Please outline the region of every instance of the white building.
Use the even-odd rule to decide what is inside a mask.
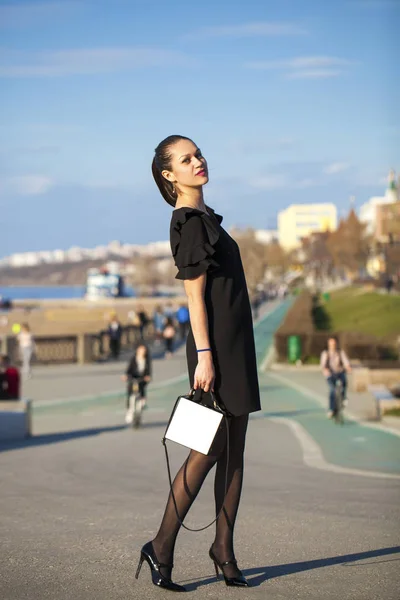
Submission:
[[[39,253],[33,252],[28,252],[24,253],[20,253],[12,255],[9,259],[9,265],[12,267],[16,267],[35,266],[41,263],[40,262]]]
[[[308,237],[312,232],[334,231],[337,227],[337,209],[335,205],[331,203],[322,203],[320,204],[309,204],[291,205],[287,208],[278,214],[278,228],[279,242],[282,247],[287,250],[291,250],[300,246],[302,238]]]
[[[257,241],[263,244],[269,244],[278,240],[278,231],[276,230],[256,230],[255,233],[255,237]]]
[[[360,221],[366,225],[366,233],[373,234],[375,229],[377,208],[380,205],[389,203],[385,195],[381,197],[372,197],[365,203],[360,207],[359,212],[359,217]]]
[[[388,185],[384,196],[377,197],[372,197],[359,208],[359,220],[366,225],[366,232],[371,235],[375,232],[377,216],[377,207],[381,205],[394,203],[400,200],[399,194],[400,192],[400,182],[397,187],[395,180],[395,173],[392,169],[389,174],[388,181]]]

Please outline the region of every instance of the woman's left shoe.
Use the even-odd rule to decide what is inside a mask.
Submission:
[[[223,575],[225,582],[226,586],[237,587],[249,587],[249,583],[239,570],[240,575],[233,577],[228,577],[223,573],[224,566],[233,565],[237,566],[237,562],[235,559],[227,561],[221,563],[215,556],[211,546],[209,553],[210,558],[214,563],[216,574],[217,579],[219,579],[219,575],[218,566],[221,571]]]

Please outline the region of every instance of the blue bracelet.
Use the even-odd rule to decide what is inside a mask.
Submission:
[[[199,349],[198,348],[197,353],[209,351],[213,351],[212,350],[211,348],[207,348],[203,349]]]

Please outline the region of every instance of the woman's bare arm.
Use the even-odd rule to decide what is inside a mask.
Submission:
[[[208,274],[204,273],[195,279],[185,280],[184,283],[185,290],[188,300],[188,305],[190,316],[190,320],[196,347],[198,349],[210,348],[210,344],[208,324],[208,317],[204,297],[207,275]],[[200,388],[207,392],[213,389],[215,374],[211,352],[202,352],[198,354],[198,362],[195,373],[194,382],[194,389]]]

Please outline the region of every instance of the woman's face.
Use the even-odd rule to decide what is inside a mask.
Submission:
[[[164,170],[161,175],[178,187],[182,192],[187,188],[191,188],[205,185],[208,181],[208,172],[207,163],[200,150],[191,140],[181,140],[170,147],[171,157],[171,171]]]
[[[141,357],[144,357],[146,353],[146,347],[144,346],[139,346],[137,349],[137,355]]]

